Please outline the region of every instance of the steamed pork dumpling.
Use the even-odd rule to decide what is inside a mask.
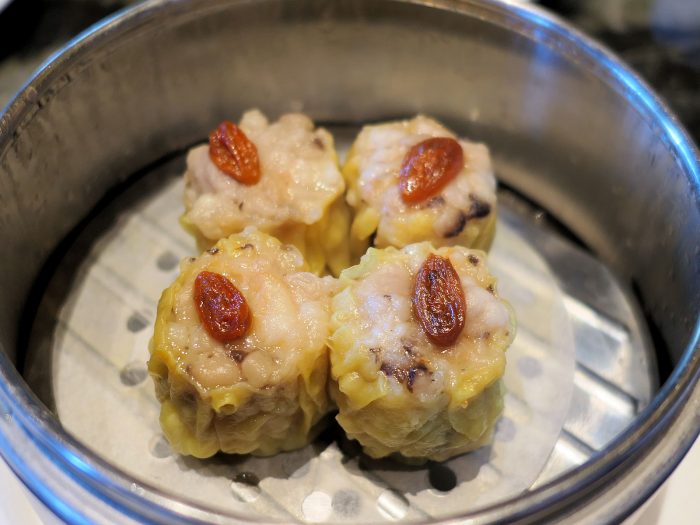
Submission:
[[[502,409],[501,379],[506,363],[505,352],[514,336],[514,324],[509,306],[497,296],[494,277],[487,270],[484,252],[460,247],[433,248],[429,243],[419,243],[404,248],[370,249],[358,265],[345,270],[340,277],[342,289],[333,300],[331,348],[331,372],[335,399],[339,408],[338,421],[350,438],[358,439],[368,456],[377,457],[398,454],[407,458],[425,458],[440,461],[484,445],[490,440],[493,427]]]
[[[163,293],[159,304],[149,366],[161,405],[161,427],[174,449],[183,454],[206,458],[220,451],[228,453],[267,455],[304,446],[313,436],[323,415],[330,409],[326,389],[328,362],[328,341],[331,298],[336,289],[336,281],[330,277],[321,278],[309,272],[298,250],[254,229],[247,229],[242,233],[222,240],[198,257],[184,260],[177,280]]]
[[[220,239],[241,231],[248,226],[253,226],[297,247],[307,259],[312,271],[319,273],[325,268],[337,273],[348,264],[347,241],[349,214],[343,199],[345,184],[340,173],[332,135],[322,128],[316,128],[307,116],[300,114],[285,114],[272,124],[258,109],[244,113],[238,126],[226,121],[210,134],[210,143],[193,148],[187,155],[185,201],[186,211],[182,220],[185,227],[196,235],[202,250]]]
[[[355,256],[361,255],[369,244],[378,247],[402,247],[415,242],[430,241],[435,246],[461,245],[485,250],[489,248],[494,233],[496,214],[496,183],[491,165],[488,148],[484,145],[457,138],[453,133],[433,119],[423,116],[418,116],[413,119],[366,126],[360,132],[349,153],[343,172],[348,184],[347,201],[356,212],[351,231],[351,241]]]

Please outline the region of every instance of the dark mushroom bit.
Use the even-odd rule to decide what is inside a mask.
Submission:
[[[471,195],[471,204],[468,211],[457,211],[457,217],[453,224],[442,236],[446,238],[452,238],[461,234],[469,221],[475,219],[482,219],[488,216],[491,212],[492,208],[490,204]]]
[[[425,362],[421,361],[407,368],[396,367],[388,364],[382,364],[380,368],[383,373],[388,376],[393,376],[398,382],[406,385],[407,389],[411,392],[413,392],[413,387],[417,374],[429,372],[428,366]]]
[[[410,343],[403,343],[402,347],[408,361],[399,365],[381,361],[382,348],[370,348],[370,352],[372,352],[377,362],[382,362],[379,368],[386,376],[390,376],[400,383],[405,385],[409,392],[413,392],[413,387],[418,375],[429,375],[432,373],[429,367],[429,363],[415,352],[415,347]]]

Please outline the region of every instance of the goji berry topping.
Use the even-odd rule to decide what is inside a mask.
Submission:
[[[240,183],[247,185],[254,185],[260,180],[261,172],[257,148],[237,125],[229,121],[223,121],[209,136],[209,156],[213,163],[224,173]]]
[[[442,346],[448,346],[455,342],[464,328],[466,311],[464,292],[458,274],[448,258],[430,254],[417,273],[412,303],[414,312],[421,326],[428,337],[433,343]]]
[[[460,172],[464,165],[464,156],[462,148],[455,139],[447,137],[436,137],[427,139],[413,146],[404,157],[400,170],[399,185],[402,198],[407,204],[414,204],[425,200],[435,195],[443,188]]]
[[[229,343],[243,336],[249,328],[251,317],[247,301],[243,295],[230,280],[223,275],[207,271],[202,271],[196,276],[194,284],[194,301],[201,321],[209,335],[218,341],[224,343]]]

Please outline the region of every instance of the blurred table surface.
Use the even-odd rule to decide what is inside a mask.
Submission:
[[[677,115],[696,142],[700,144],[700,0],[541,0],[539,3],[604,43],[613,50],[645,79],[668,104]],[[0,108],[4,107],[35,69],[71,38],[93,23],[131,3],[123,0],[26,0],[0,0]],[[626,523],[642,525],[694,525],[700,523],[700,441],[696,443],[684,460],[663,487]],[[0,459],[0,525],[21,523],[27,525],[57,523],[56,519],[16,479],[5,462]]]

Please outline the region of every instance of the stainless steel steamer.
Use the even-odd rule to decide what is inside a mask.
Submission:
[[[658,359],[670,361],[670,374],[651,401],[622,434],[582,466],[521,496],[446,521],[473,519],[475,523],[573,520],[590,523],[622,519],[650,495],[678,463],[700,430],[700,351],[698,347],[698,314],[700,310],[700,158],[675,118],[649,88],[607,51],[562,22],[536,8],[503,1],[299,0],[148,1],[105,21],[80,36],[42,68],[0,117],[0,236],[3,248],[0,281],[0,451],[16,473],[53,511],[68,521],[224,521],[238,518],[188,503],[128,476],[72,437],[29,387],[16,367],[24,362],[31,319],[21,318],[46,285],[35,279],[61,241],[110,190],[137,171],[201,139],[221,115],[237,115],[250,106],[262,105],[272,114],[301,108],[320,122],[354,124],[425,112],[492,146],[498,175],[507,185],[549,211],[636,292],[654,337]]]

